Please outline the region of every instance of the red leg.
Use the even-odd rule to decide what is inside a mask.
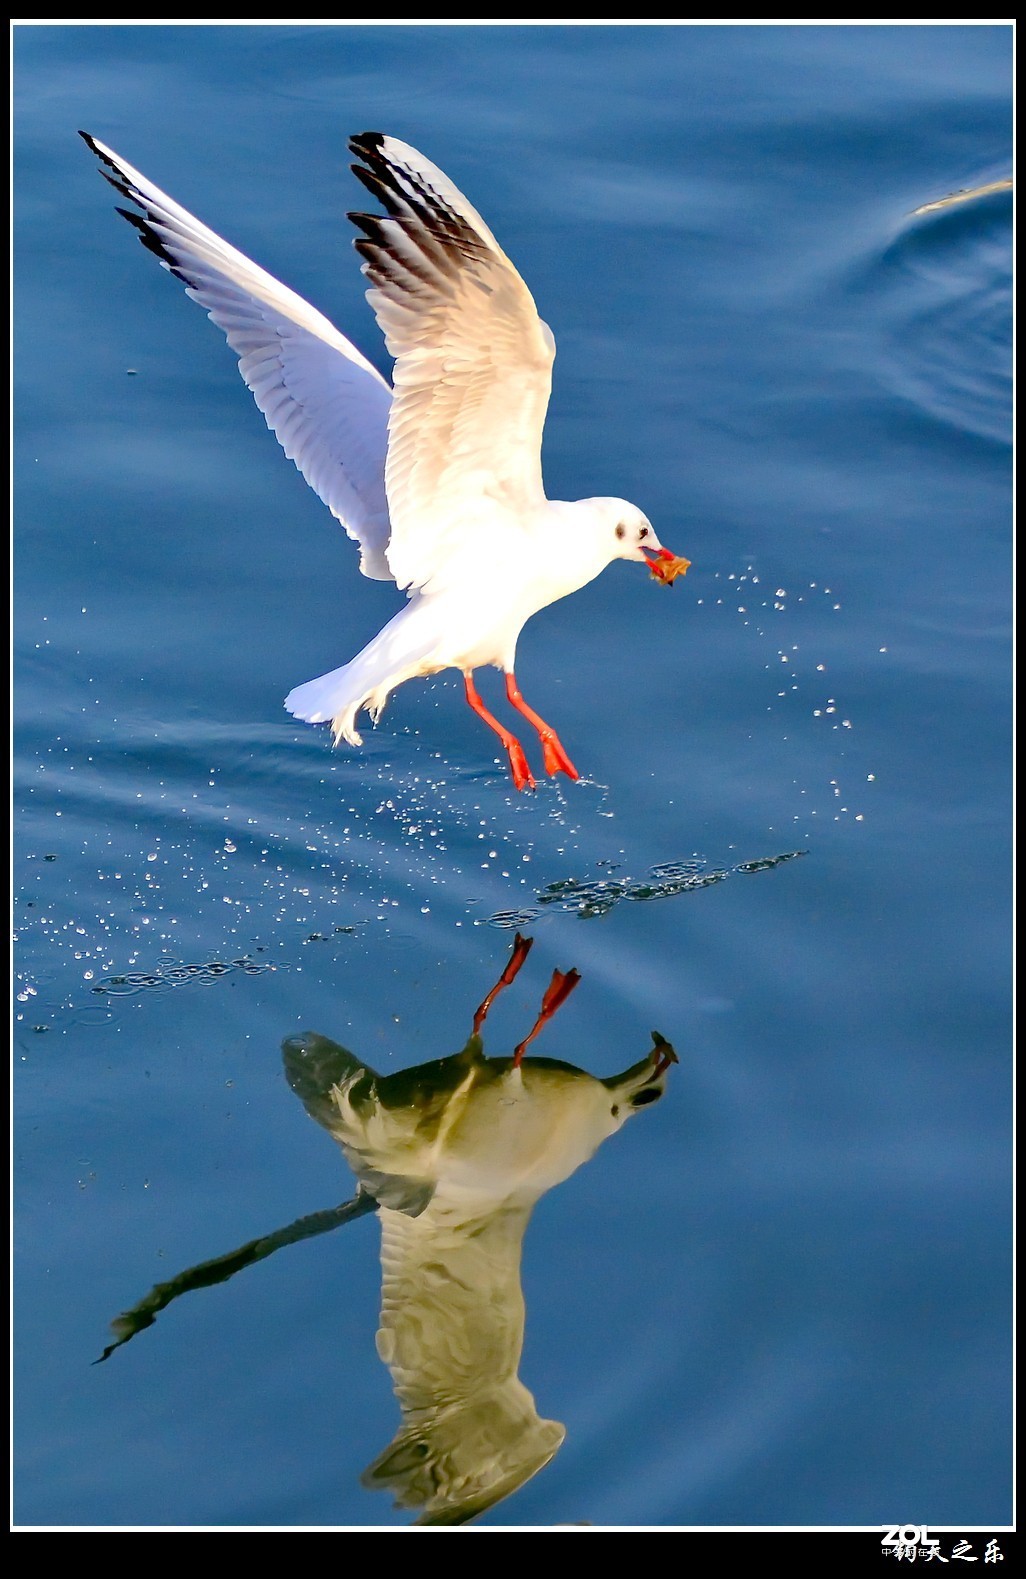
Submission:
[[[547,1022],[565,1002],[580,980],[579,972],[572,968],[567,974],[555,970],[548,988],[544,994],[541,1011],[530,1033],[515,1049],[512,1068],[517,1068],[521,1065],[526,1049]]]
[[[464,676],[466,698],[469,705],[498,736],[507,752],[512,776],[517,789],[536,788],[536,782],[531,773],[521,744],[485,707],[474,686],[472,672],[466,672]]]
[[[499,978],[476,1011],[473,1024],[473,1035],[479,1034],[481,1027],[492,1004],[502,989],[512,983],[522,967],[533,944],[533,938],[525,938],[518,932],[515,937],[511,956]]]
[[[509,670],[506,674],[506,692],[510,703],[523,714],[538,732],[542,745],[545,768],[550,777],[561,771],[574,780],[578,780],[580,775],[567,755],[554,730],[526,704],[519,689],[514,672]]]

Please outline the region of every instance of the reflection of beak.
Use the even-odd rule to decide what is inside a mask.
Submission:
[[[602,1083],[616,1092],[634,1108],[645,1105],[662,1094],[665,1086],[666,1075],[671,1065],[679,1061],[674,1049],[658,1031],[652,1031],[653,1048],[643,1060],[620,1075],[606,1079]]]
[[[652,1030],[653,1048],[651,1056],[654,1066],[653,1073],[650,1079],[655,1079],[667,1071],[671,1064],[679,1063],[678,1057],[673,1047],[659,1032]]]
[[[675,555],[667,548],[661,547],[657,549],[643,548],[651,573],[656,580],[670,587],[677,577],[686,574],[691,562],[685,558]]]

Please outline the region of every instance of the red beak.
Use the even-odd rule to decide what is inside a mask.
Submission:
[[[691,562],[685,558],[675,555],[668,548],[662,547],[658,549],[643,548],[643,552],[646,556],[651,574],[658,581],[670,587],[677,577],[686,574]]]

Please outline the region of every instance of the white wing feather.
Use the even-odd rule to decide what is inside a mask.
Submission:
[[[467,1399],[516,1375],[522,1350],[525,1316],[520,1271],[522,1241],[532,1206],[491,1207],[476,1219],[446,1201],[444,1189],[416,1218],[399,1211],[381,1210],[382,1305],[377,1344],[381,1358],[390,1366],[394,1389],[405,1412],[426,1409],[442,1400]]]
[[[486,558],[545,501],[541,471],[541,438],[551,387],[554,341],[522,279],[476,211],[438,168],[403,142],[376,132],[352,138],[350,148],[363,162],[352,169],[387,210],[385,215],[350,214],[365,236],[356,243],[372,288],[366,293],[396,362],[385,481],[392,529],[388,562],[400,587],[436,589],[446,585],[467,553]]]
[[[178,276],[238,354],[240,371],[267,423],[288,456],[361,549],[361,571],[373,579],[393,579],[386,556],[389,522],[384,481],[391,391],[386,381],[347,339],[316,309],[211,231],[105,145],[84,133],[80,134],[103,163],[107,180],[143,210],[143,215],[120,209],[164,266]]]
[[[437,1196],[415,1220],[394,1211],[382,1210],[382,1311],[377,1340],[379,1352],[388,1365],[402,1412],[402,1424],[395,1438],[360,1478],[367,1488],[392,1490],[397,1506],[421,1509],[417,1524],[461,1524],[518,1487],[554,1455],[566,1434],[560,1423],[539,1418],[534,1399],[517,1374],[524,1333],[524,1305],[519,1274],[521,1243],[530,1207],[500,1209],[477,1219]]]

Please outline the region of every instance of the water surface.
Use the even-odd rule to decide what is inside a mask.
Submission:
[[[457,1052],[518,926],[536,938],[531,966],[494,1007],[488,1052],[507,1055],[531,1025],[553,968],[583,976],[537,1050],[606,1077],[641,1057],[656,1027],[681,1054],[664,1099],[538,1206],[525,1239],[523,1383],[568,1436],[550,1465],[481,1520],[492,1525],[1002,1524],[1009,1521],[1009,882],[1010,194],[1001,190],[917,217],[916,207],[1010,175],[1010,29],[1002,27],[19,27],[16,32],[16,1097],[16,1519],[39,1527],[400,1528],[410,1521],[359,1476],[396,1430],[397,1408],[374,1345],[381,1277],[373,1222],[289,1246],[224,1283],[188,1295],[98,1367],[113,1318],[167,1278],[346,1198],[352,1182],[336,1147],[305,1115],[282,1074],[281,1042],[306,1031],[333,1037],[384,1073]],[[612,493],[635,500],[692,570],[669,594],[626,563],[530,622],[517,661],[523,692],[555,724],[584,778],[518,797],[453,675],[405,686],[359,753],[287,718],[286,691],[348,658],[397,606],[395,589],[359,577],[353,548],[268,434],[219,335],[121,222],[75,130],[85,127],[326,313],[387,372],[343,214],[362,193],[347,170],[346,135],[381,128],[419,146],[467,192],[525,276],[559,348],[544,462],[551,497]]]

